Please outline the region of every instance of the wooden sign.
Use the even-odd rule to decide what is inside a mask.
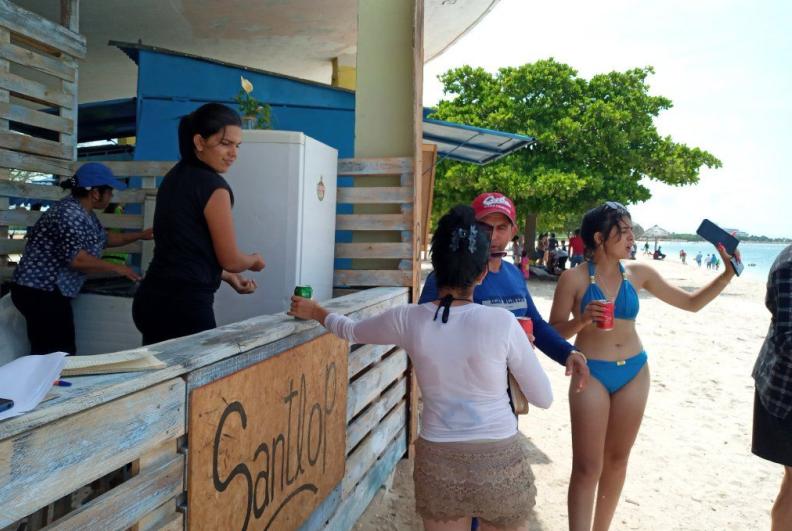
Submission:
[[[188,471],[188,530],[295,530],[337,485],[344,475],[345,458],[348,343],[330,334],[326,334],[305,344],[192,391],[190,397]]]

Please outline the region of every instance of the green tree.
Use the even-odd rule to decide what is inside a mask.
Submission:
[[[627,204],[648,200],[651,194],[640,182],[643,177],[679,186],[697,183],[701,166],[720,167],[721,163],[715,156],[701,149],[674,142],[670,136],[660,136],[653,122],[660,112],[672,108],[672,102],[665,97],[650,95],[646,77],[655,72],[652,67],[596,75],[589,80],[579,77],[576,70],[551,58],[522,66],[502,68],[495,74],[468,66],[453,69],[440,76],[447,99],[441,100],[432,118],[530,135],[537,139],[535,144],[488,166],[478,166],[445,160],[439,165],[436,179],[434,209],[437,216],[457,202],[467,203],[477,194],[487,191],[499,191],[514,199],[526,230],[526,240],[532,244],[539,216],[543,228],[567,229],[578,225],[582,212],[609,199]]]

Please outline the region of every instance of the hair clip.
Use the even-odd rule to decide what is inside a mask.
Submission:
[[[452,233],[450,247],[451,252],[456,252],[459,248],[459,243],[461,238],[465,238],[468,236],[468,232],[460,227],[457,227]]]
[[[468,250],[470,254],[475,254],[476,248],[477,236],[478,230],[476,226],[471,224],[468,237]]]

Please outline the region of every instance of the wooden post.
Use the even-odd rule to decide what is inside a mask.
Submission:
[[[413,172],[413,233],[412,237],[413,249],[412,278],[412,301],[417,302],[420,293],[421,279],[421,251],[424,245],[423,239],[424,229],[422,225],[424,208],[423,181],[425,177],[422,160],[423,148],[423,102],[422,98],[424,57],[423,50],[423,25],[424,17],[423,0],[413,0],[413,39],[412,56],[413,84],[412,88],[413,146],[414,159]],[[411,458],[414,454],[413,442],[418,438],[418,415],[420,391],[414,369],[411,364],[408,374],[409,379],[408,414],[408,454]]]
[[[74,81],[61,80],[61,88],[64,93],[72,95],[71,108],[61,106],[59,110],[60,117],[69,118],[73,120],[73,130],[69,133],[62,133],[59,135],[61,143],[65,145],[72,144],[72,151],[71,160],[77,160],[78,101],[78,68],[75,60],[62,52],[61,56],[65,63],[74,70]],[[61,0],[61,25],[77,33],[79,32],[79,0]]]
[[[6,29],[0,26],[0,45],[6,44],[10,43],[10,32]],[[8,60],[0,59],[0,74],[10,72],[10,66]],[[10,99],[9,91],[0,89],[0,103],[8,103]],[[9,198],[0,196],[0,210],[5,210],[9,208]],[[0,132],[6,132],[10,129],[8,120],[0,120]],[[4,168],[0,168],[0,180],[9,179],[9,170]],[[4,226],[0,226],[0,239],[4,239],[8,237],[8,227]],[[9,256],[0,254],[0,268],[4,268],[7,264]]]
[[[79,0],[60,0],[61,17],[60,24],[76,33],[79,32]]]
[[[154,214],[156,206],[156,196],[147,194],[145,197],[143,207],[143,230],[153,226]],[[148,241],[142,241],[141,268],[141,272],[145,274],[153,257],[154,241],[150,240]],[[156,177],[143,177],[141,180],[143,190],[156,189]]]

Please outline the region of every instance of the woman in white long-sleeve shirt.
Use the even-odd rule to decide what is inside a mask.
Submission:
[[[319,321],[331,332],[354,343],[397,344],[408,352],[415,368],[423,400],[420,436],[416,443],[414,479],[416,506],[427,530],[470,530],[471,517],[480,517],[483,529],[523,529],[535,501],[535,487],[527,458],[526,439],[519,431],[507,394],[507,368],[516,378],[527,399],[537,407],[548,408],[552,401],[551,386],[524,332],[511,311],[471,303],[473,288],[486,276],[490,242],[486,226],[477,224],[472,208],[460,204],[441,219],[432,241],[432,261],[437,279],[439,300],[429,303],[392,308],[377,316],[357,322],[338,314],[330,313],[313,301],[297,297],[292,298],[291,315]]]

